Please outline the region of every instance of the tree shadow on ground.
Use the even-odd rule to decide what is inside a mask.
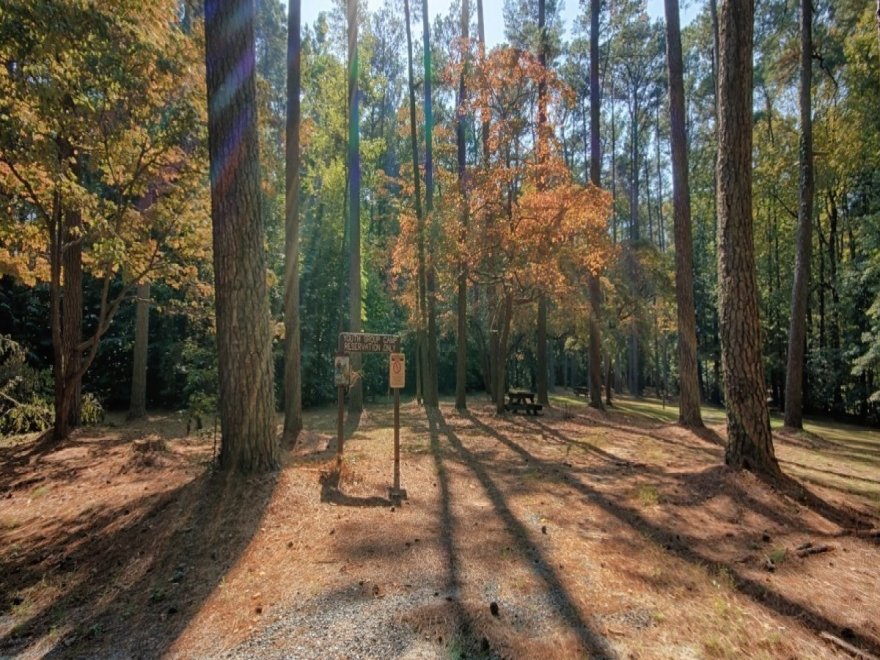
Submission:
[[[331,438],[328,438],[327,444],[322,450],[310,453],[302,454],[294,454],[293,461],[298,464],[321,463],[325,462],[337,455],[339,450],[338,443],[338,435],[334,419],[333,433]],[[350,413],[346,411],[343,424],[343,449],[347,441],[351,439],[360,427],[361,423],[362,414],[359,412]],[[292,448],[295,452],[301,441],[299,438],[296,445]]]
[[[475,622],[461,602],[461,587],[459,555],[456,545],[456,521],[451,509],[451,496],[449,478],[445,463],[439,437],[438,428],[443,415],[438,411],[427,407],[431,452],[437,477],[439,490],[440,508],[439,512],[440,542],[446,565],[446,589],[454,618],[456,631],[462,650],[477,657],[488,656],[491,646],[486,638],[478,639]]]
[[[782,615],[796,618],[818,633],[823,631],[839,636],[873,654],[880,654],[880,640],[855,631],[828,618],[811,608],[786,596],[754,579],[746,576],[737,565],[729,563],[722,564],[696,549],[701,540],[646,519],[640,512],[591,486],[566,471],[560,474],[561,463],[537,457],[506,435],[491,428],[472,414],[467,415],[480,431],[490,434],[524,460],[544,468],[551,479],[574,490],[594,503],[607,513],[656,542],[669,553],[696,566],[716,565],[724,568],[733,577],[734,587],[757,603]],[[821,501],[812,503],[817,507],[828,505]],[[837,516],[832,506],[829,515]],[[467,450],[462,449],[462,454],[467,457]],[[791,480],[794,485],[803,488],[798,483]],[[485,475],[482,466],[477,469]]]
[[[344,480],[337,465],[328,471],[322,472],[319,478],[321,486],[321,493],[320,498],[321,502],[350,507],[390,507],[394,503],[389,499],[378,496],[372,496],[364,497],[348,495],[342,491],[341,484]]]
[[[0,655],[26,654],[38,647],[40,655],[51,658],[116,656],[158,657],[164,654],[188,625],[249,544],[258,528],[276,483],[276,474],[254,477],[206,473],[173,490],[149,495],[120,507],[96,512],[86,511],[73,520],[52,521],[34,543],[14,553],[6,552],[0,567],[0,592],[28,594],[26,590],[39,582],[51,586],[58,595],[0,639]]]
[[[572,596],[537,544],[529,543],[529,531],[508,506],[502,491],[490,476],[484,464],[475,453],[465,447],[453,428],[448,425],[442,414],[438,410],[429,420],[431,428],[432,446],[436,447],[437,462],[442,463],[438,436],[442,433],[454,454],[470,470],[480,483],[500,518],[510,532],[519,553],[531,569],[545,584],[558,613],[578,637],[589,657],[603,658],[615,656],[604,637],[582,618]],[[475,419],[470,413],[462,413],[464,418]],[[454,547],[450,547],[449,552],[454,551]]]

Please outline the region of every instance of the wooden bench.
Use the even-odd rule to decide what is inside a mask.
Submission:
[[[574,386],[573,389],[575,396],[582,396],[586,398],[589,396],[589,387],[585,386]]]
[[[515,413],[520,411],[526,414],[531,414],[537,416],[543,408],[542,405],[534,403],[535,393],[527,391],[509,391],[507,394],[509,401],[504,405],[507,411]]]

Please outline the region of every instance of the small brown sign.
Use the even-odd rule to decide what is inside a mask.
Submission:
[[[402,353],[391,353],[389,365],[389,386],[393,389],[401,389],[405,387],[405,355]]]

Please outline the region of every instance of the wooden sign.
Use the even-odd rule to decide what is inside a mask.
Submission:
[[[393,389],[401,389],[405,387],[405,355],[402,353],[391,353],[389,365],[389,386]]]
[[[365,352],[388,353],[399,351],[400,347],[400,338],[396,335],[368,333],[358,333],[344,332],[339,334],[339,351],[348,353],[357,352]]]
[[[348,355],[336,355],[334,359],[334,382],[335,386],[340,386],[347,387],[350,383],[350,360]]]

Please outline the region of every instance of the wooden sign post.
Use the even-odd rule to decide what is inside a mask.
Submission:
[[[337,402],[338,406],[337,425],[337,465],[341,468],[343,452],[344,434],[344,399],[345,391],[350,384],[350,359],[348,355],[344,353],[338,352],[334,359],[334,381],[337,388]]]
[[[338,349],[334,362],[334,375],[337,388],[338,415],[337,422],[337,464],[341,469],[344,441],[344,395],[352,377],[349,364],[349,352],[384,352],[390,354],[389,369],[389,386],[394,392],[394,465],[393,486],[390,490],[390,499],[397,503],[407,497],[406,491],[400,487],[400,458],[399,415],[400,391],[405,385],[405,356],[400,352],[400,338],[395,335],[344,332],[339,334]],[[360,374],[353,374],[356,379]]]
[[[398,502],[402,499],[407,499],[406,491],[400,488],[400,454],[399,419],[400,391],[405,385],[405,357],[403,353],[391,353],[389,363],[389,386],[394,390],[394,463],[393,486],[390,492],[391,499]]]

